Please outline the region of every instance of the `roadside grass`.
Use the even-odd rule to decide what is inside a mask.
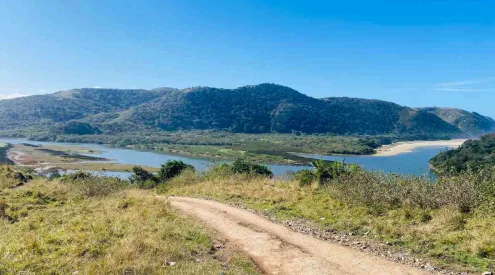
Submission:
[[[345,233],[351,233],[357,237],[381,243],[389,242],[392,246],[427,259],[438,267],[470,271],[482,271],[495,269],[495,211],[493,198],[484,198],[474,186],[484,180],[481,185],[493,186],[494,182],[493,178],[482,178],[478,175],[452,175],[433,183],[424,178],[411,177],[406,178],[395,175],[384,175],[364,172],[342,177],[322,186],[316,184],[302,185],[297,181],[289,178],[271,178],[237,174],[231,175],[221,175],[213,172],[201,174],[188,171],[161,187],[158,191],[166,194],[210,198],[229,203],[245,205],[249,208],[270,214],[280,220],[303,219],[316,223],[319,227]]]
[[[67,177],[50,181],[43,178],[37,178],[18,188],[8,188],[5,180],[8,176],[4,171],[9,166],[2,166],[0,196],[0,274],[36,273],[41,274],[233,274],[258,274],[258,270],[248,257],[234,251],[214,249],[214,234],[192,220],[175,212],[165,200],[158,197],[151,191],[135,189],[124,182],[114,178],[94,177]]]

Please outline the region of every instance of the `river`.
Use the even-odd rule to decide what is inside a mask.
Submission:
[[[437,147],[425,147],[416,149],[412,152],[391,156],[337,156],[317,155],[303,154],[302,156],[318,159],[340,161],[345,160],[346,163],[356,163],[367,169],[396,173],[407,175],[423,175],[429,173],[429,165],[427,161],[440,152],[446,150],[446,146],[439,146]],[[15,144],[24,143],[36,145],[40,144],[44,145],[71,146],[79,146],[99,151],[100,153],[89,155],[110,159],[123,164],[146,165],[144,166],[158,167],[162,164],[170,160],[180,160],[194,166],[197,170],[203,171],[215,164],[207,159],[185,157],[161,153],[121,148],[117,148],[98,144],[78,143],[70,143],[31,141],[26,139],[18,138],[0,138],[0,143],[8,143]],[[303,169],[312,168],[308,166],[301,166],[277,164],[267,164],[275,175],[283,175],[290,171],[293,172]],[[107,172],[102,173],[112,176],[117,176],[122,178],[126,178],[131,174],[127,172]]]

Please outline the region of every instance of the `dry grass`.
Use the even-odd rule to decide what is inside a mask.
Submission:
[[[243,255],[230,251],[213,251],[212,233],[188,218],[178,215],[166,201],[157,198],[148,191],[132,189],[123,185],[114,185],[111,189],[92,188],[91,192],[86,192],[89,180],[82,183],[51,181],[36,179],[22,187],[13,189],[0,189],[0,205],[9,219],[0,217],[0,274],[36,273],[41,274],[227,274],[257,274],[257,270],[251,261]],[[101,194],[94,190],[107,190]]]
[[[471,208],[467,212],[464,206],[464,202],[480,197],[469,193],[475,190],[462,182],[470,179],[465,177],[452,177],[435,187],[431,182],[425,183],[426,179],[389,178],[380,184],[376,179],[367,178],[355,178],[340,179],[323,187],[319,187],[314,184],[309,186],[300,186],[298,182],[286,179],[274,178],[251,177],[243,175],[221,176],[208,174],[202,175],[188,173],[172,180],[169,185],[160,191],[170,194],[212,198],[229,203],[241,203],[253,209],[269,212],[281,220],[300,218],[313,221],[321,227],[349,233],[379,242],[387,242],[428,259],[440,267],[447,267],[473,271],[483,271],[487,269],[495,269],[495,215],[491,206],[484,201],[478,202],[467,202]],[[437,192],[447,192],[443,197],[436,197],[429,188],[438,188]],[[442,184],[452,184],[448,188]],[[446,201],[450,196],[452,201]]]

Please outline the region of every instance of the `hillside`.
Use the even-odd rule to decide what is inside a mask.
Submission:
[[[5,100],[0,100],[0,128],[7,129],[23,128],[31,126],[51,126],[57,123],[61,123],[73,120],[79,120],[91,115],[122,111],[159,97],[161,92],[142,90],[93,89],[76,89],[45,95],[38,95]]]
[[[235,89],[222,89],[206,87],[195,87],[182,90],[171,88],[159,88],[151,90],[77,89],[46,95],[40,95],[0,101],[0,129],[24,129],[28,127],[36,129],[55,129],[55,132],[74,134],[114,134],[131,130],[201,130],[210,129],[241,133],[324,133],[360,135],[377,135],[388,134],[424,137],[451,137],[465,135],[474,135],[487,129],[487,123],[470,123],[468,128],[465,123],[453,123],[444,116],[430,110],[414,109],[384,101],[342,97],[318,99],[307,96],[290,88],[273,84],[261,84],[253,86],[246,86]]]
[[[493,166],[495,163],[495,134],[488,134],[483,136],[478,140],[467,140],[462,146],[457,149],[444,152],[441,153],[430,160],[431,165],[437,170],[442,171],[453,169],[457,171],[465,170],[469,168],[474,170],[478,170],[487,166]]]
[[[486,133],[495,132],[495,120],[489,117],[483,116],[475,112],[469,112],[464,110],[453,108],[446,108],[431,107],[427,108],[422,108],[420,109],[436,115],[445,121],[463,131],[463,132],[471,134],[475,136],[479,136]]]

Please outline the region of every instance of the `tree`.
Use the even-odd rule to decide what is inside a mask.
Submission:
[[[148,187],[151,188],[155,187],[158,182],[158,180],[156,176],[142,168],[138,166],[134,166],[132,169],[133,173],[130,178],[130,181],[135,184],[142,188]]]
[[[157,174],[159,182],[164,182],[178,175],[185,170],[188,169],[194,170],[194,167],[181,161],[179,161],[173,160],[161,165],[161,167]]]

